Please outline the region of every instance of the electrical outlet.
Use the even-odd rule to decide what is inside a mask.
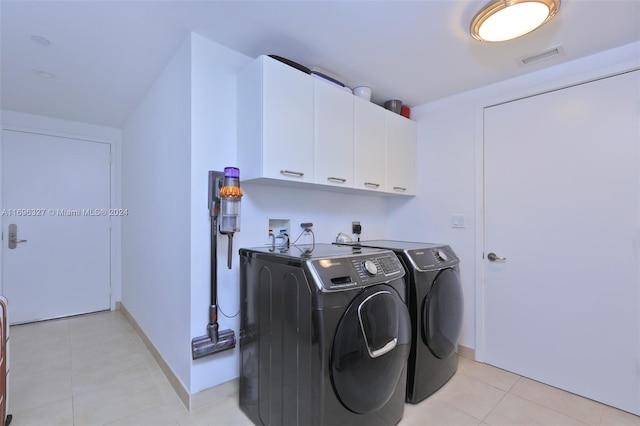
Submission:
[[[360,235],[362,230],[362,229],[361,225],[359,221],[355,221],[353,222],[352,223],[352,233],[355,234]]]

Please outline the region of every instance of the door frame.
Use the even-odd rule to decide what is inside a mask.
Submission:
[[[475,151],[475,208],[474,233],[475,245],[474,252],[475,256],[474,269],[475,295],[475,361],[485,362],[485,301],[484,294],[486,285],[484,272],[486,263],[484,259],[485,234],[484,221],[484,112],[487,108],[555,91],[634,71],[640,70],[640,64],[638,60],[628,60],[616,64],[604,67],[597,67],[597,62],[591,64],[594,68],[587,71],[576,62],[576,67],[567,67],[560,73],[554,75],[550,73],[541,78],[531,74],[524,77],[516,83],[509,83],[499,89],[504,93],[479,99],[474,103],[475,119],[474,143]]]
[[[0,163],[4,152],[3,131],[7,130],[65,138],[92,143],[100,143],[109,144],[111,151],[110,176],[110,202],[112,208],[121,208],[121,202],[121,133],[119,129],[40,116],[1,110],[0,115]],[[110,238],[111,242],[110,253],[110,278],[111,292],[110,309],[114,311],[121,300],[121,217],[113,216],[111,220]],[[3,207],[3,195],[2,176],[0,173],[0,211]],[[2,281],[3,273],[3,265],[0,261],[0,294],[3,293],[4,285]],[[3,238],[3,250],[5,250]]]

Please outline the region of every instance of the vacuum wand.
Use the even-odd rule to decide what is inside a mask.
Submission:
[[[227,259],[227,263],[228,269],[232,269],[232,262],[233,242],[233,238],[234,232],[230,232],[226,235],[228,235],[228,244]]]
[[[218,325],[217,292],[216,278],[217,274],[217,214],[213,213],[211,220],[211,268],[210,270],[211,282],[209,316],[209,323],[207,326],[207,334],[212,343],[216,344],[219,339]]]
[[[227,264],[228,268],[232,269],[232,241],[234,232],[239,231],[239,218],[240,200],[242,193],[239,183],[239,169],[231,167],[226,167],[224,172],[209,171],[209,189],[208,206],[211,218],[211,287],[209,313],[209,322],[207,326],[207,335],[192,339],[192,359],[196,359],[235,347],[236,342],[234,330],[225,330],[219,331],[218,318],[217,291],[217,247],[218,217],[222,211],[222,222],[220,226],[220,233],[228,235],[228,259]]]

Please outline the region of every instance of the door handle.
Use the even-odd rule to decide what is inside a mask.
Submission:
[[[18,243],[23,243],[28,241],[26,240],[21,240],[17,239],[17,225],[15,224],[10,224],[9,227],[9,233],[8,248],[10,249],[14,249],[16,248]]]
[[[493,262],[503,262],[507,260],[506,257],[502,257],[495,254],[495,253],[492,252],[487,255],[488,260],[492,261]]]

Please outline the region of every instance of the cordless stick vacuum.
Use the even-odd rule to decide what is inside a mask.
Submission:
[[[209,171],[209,188],[208,207],[211,218],[211,289],[209,313],[209,323],[207,327],[207,335],[192,339],[192,359],[196,359],[234,348],[236,344],[234,330],[225,330],[219,331],[217,297],[217,244],[218,218],[221,211],[222,217],[220,228],[220,233],[228,236],[228,255],[227,265],[230,270],[232,266],[232,241],[234,233],[240,230],[240,201],[242,194],[239,178],[239,169],[232,167],[226,167],[224,172]]]

